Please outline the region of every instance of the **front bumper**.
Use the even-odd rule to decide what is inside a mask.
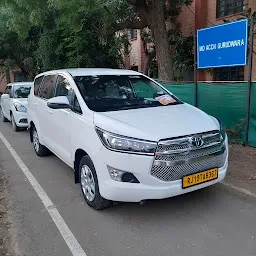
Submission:
[[[23,112],[17,112],[17,111],[13,113],[15,121],[17,126],[21,128],[26,128],[30,125],[28,125],[27,113]]]
[[[162,181],[150,174],[154,159],[154,157],[148,156],[128,154],[113,152],[103,147],[98,153],[93,160],[98,176],[100,193],[104,198],[115,201],[134,202],[138,202],[149,199],[161,199],[183,194],[203,188],[212,185],[221,181],[225,178],[228,166],[228,151],[224,166],[219,169],[218,179],[204,183],[185,189],[182,188],[182,179],[169,182]],[[128,183],[115,181],[111,179],[108,172],[107,165],[118,169],[124,171],[133,173],[140,182],[139,184]],[[227,140],[225,141],[227,150],[228,150]]]

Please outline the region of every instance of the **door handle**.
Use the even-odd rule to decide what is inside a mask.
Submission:
[[[48,110],[46,111],[50,114],[53,114],[53,111],[52,110]]]
[[[38,106],[38,103],[34,102],[32,103],[36,106]]]

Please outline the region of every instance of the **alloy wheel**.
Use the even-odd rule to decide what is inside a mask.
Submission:
[[[94,200],[95,196],[95,183],[94,178],[92,172],[88,166],[87,165],[83,165],[81,169],[81,182],[82,190],[87,200],[91,202]]]
[[[36,130],[34,128],[33,135],[33,143],[35,151],[38,152],[39,150],[40,145],[39,140],[38,134]]]

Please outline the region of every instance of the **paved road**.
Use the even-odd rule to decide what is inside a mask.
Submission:
[[[27,130],[18,133],[12,132],[10,123],[0,123],[0,131],[9,142],[53,202],[61,215],[79,243],[88,256],[124,256],[128,255],[157,256],[256,256],[256,199],[219,184],[203,190],[173,198],[164,200],[152,201],[142,206],[132,203],[120,203],[109,209],[102,211],[95,211],[89,208],[84,202],[79,186],[73,183],[73,171],[62,162],[54,156],[40,158],[36,156],[30,143]],[[41,201],[8,150],[0,139],[0,162],[9,177],[9,190],[12,207],[10,215],[14,226],[12,233],[16,235],[16,245],[19,255],[43,256],[48,255],[54,256],[59,255],[63,256],[72,255],[64,240]]]

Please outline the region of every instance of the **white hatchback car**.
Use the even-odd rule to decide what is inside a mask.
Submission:
[[[28,126],[27,115],[27,98],[30,92],[31,87],[33,83],[31,82],[19,82],[15,83],[11,83],[7,85],[4,92],[1,96],[1,113],[2,121],[4,122],[11,121],[12,123],[13,130],[16,131],[20,130],[20,128],[27,128]]]
[[[135,71],[107,69],[67,69],[47,72],[36,76],[28,101],[28,119],[30,126],[30,137],[36,152],[40,157],[46,155],[50,150],[68,165],[74,169],[75,181],[80,183],[85,200],[92,208],[99,209],[109,206],[113,201],[138,202],[149,199],[160,199],[182,194],[206,187],[221,181],[226,175],[228,164],[228,144],[227,137],[221,124],[216,118],[210,116],[198,109],[181,101],[155,81]]]

